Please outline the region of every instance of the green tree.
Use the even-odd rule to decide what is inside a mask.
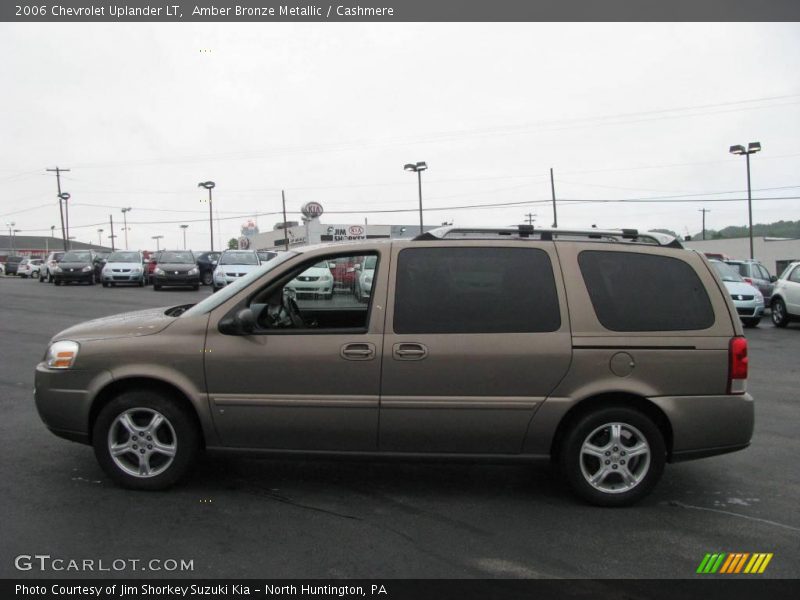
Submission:
[[[230,238],[228,242],[228,249],[238,249],[238,239],[236,238]]]

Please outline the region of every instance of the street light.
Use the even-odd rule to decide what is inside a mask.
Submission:
[[[152,239],[156,240],[157,246],[157,251],[161,250],[160,249],[160,245],[159,240],[163,238],[165,236],[161,235],[157,235],[159,236],[152,236],[151,240]]]
[[[67,240],[71,239],[69,235],[69,229],[68,206],[68,201],[71,197],[70,193],[64,192],[58,195],[60,201],[63,201],[65,217],[65,231]]]
[[[126,214],[131,210],[131,206],[126,208],[122,208],[121,211],[123,215],[124,225],[123,229],[125,233],[125,249],[128,250],[128,239],[127,232],[128,230],[127,225]]]
[[[187,246],[186,241],[186,231],[189,225],[187,224],[183,224],[179,226],[183,229],[183,243],[184,249],[185,251]]]
[[[12,256],[16,255],[15,251],[14,238],[14,231],[15,222],[12,222],[8,223],[7,221],[6,225],[9,229],[9,237],[10,239]]]
[[[55,225],[52,225],[51,228],[51,238],[54,238],[54,235]]]
[[[421,175],[422,171],[427,170],[428,167],[425,161],[414,163],[409,163],[404,166],[404,170],[410,172],[416,172],[418,176],[419,202],[420,235],[423,233],[423,217],[422,198]]]
[[[98,246],[102,246],[102,234],[104,230],[105,229],[99,228],[101,229],[97,229],[98,235]]]
[[[209,200],[209,212],[210,234],[210,243],[211,247],[210,250],[214,252],[213,224],[213,207],[212,190],[215,186],[215,182],[211,181],[206,181],[198,183],[198,187],[202,187],[208,190]]]
[[[730,147],[729,152],[736,155],[743,155],[746,157],[747,179],[748,204],[749,224],[749,236],[750,258],[754,259],[752,220],[752,203],[751,192],[750,169],[750,155],[761,151],[761,146],[759,142],[750,142],[746,150],[743,145],[735,145]]]

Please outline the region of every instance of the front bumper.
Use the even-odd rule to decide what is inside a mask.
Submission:
[[[734,300],[733,302],[739,316],[746,318],[752,318],[761,317],[764,312],[764,303],[757,303],[754,301],[742,301]]]
[[[95,273],[92,271],[87,272],[79,271],[70,272],[70,271],[55,272],[53,276],[55,281],[64,282],[92,282]]]
[[[675,462],[725,453],[745,448],[749,445],[754,430],[754,398],[748,393],[735,395],[655,397],[649,399],[663,411],[670,423],[672,434],[670,461]]]
[[[143,280],[143,273],[141,272],[113,272],[109,273],[105,272],[102,273],[102,282],[107,283],[137,283]]]
[[[200,281],[199,274],[196,273],[191,275],[184,273],[167,272],[166,274],[153,275],[152,280],[154,284],[162,286],[194,286],[199,285]]]

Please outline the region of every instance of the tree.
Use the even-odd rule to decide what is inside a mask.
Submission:
[[[238,243],[238,239],[236,238],[231,238],[228,242],[228,249],[238,249],[239,244]]]

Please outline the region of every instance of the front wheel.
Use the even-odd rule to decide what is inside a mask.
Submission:
[[[631,505],[647,495],[660,479],[665,465],[666,453],[663,436],[653,421],[637,410],[624,407],[609,407],[591,412],[580,417],[571,427],[564,438],[560,454],[561,469],[573,490],[584,500],[595,505],[613,507]]]
[[[92,441],[98,462],[112,480],[127,488],[143,490],[161,490],[175,484],[187,471],[193,462],[200,447],[200,436],[192,416],[169,397],[158,392],[141,390],[126,392],[110,401],[99,413],[94,425]]]
[[[212,285],[213,281],[213,274],[211,271],[207,271],[202,274],[202,284],[208,286],[208,285]]]
[[[771,316],[774,326],[783,328],[787,326],[789,322],[789,318],[784,301],[780,298],[777,298],[771,302]]]
[[[754,328],[758,326],[761,320],[761,316],[756,318],[750,318],[742,319],[743,325],[748,328]]]

